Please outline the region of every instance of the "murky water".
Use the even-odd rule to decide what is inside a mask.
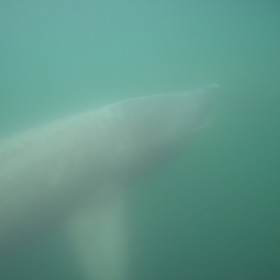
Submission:
[[[130,280],[163,279],[245,279],[279,279],[279,216],[280,212],[279,147],[280,140],[279,125],[280,116],[278,106],[280,99],[279,74],[279,51],[280,47],[279,18],[280,4],[276,1],[94,1],[89,2],[73,1],[2,1],[0,5],[1,55],[0,76],[0,133],[2,137],[14,132],[105,103],[129,97],[163,93],[180,92],[190,88],[214,82],[222,86],[212,121],[201,133],[196,142],[163,170],[145,183],[134,186],[126,192],[126,207],[128,254],[126,278]],[[87,274],[62,229],[58,229],[15,256],[1,261],[1,278],[16,280],[21,279],[87,279]]]

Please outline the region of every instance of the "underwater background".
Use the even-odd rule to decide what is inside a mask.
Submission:
[[[280,85],[280,1],[218,1],[214,0],[194,1],[69,1],[1,0],[0,8],[0,136],[3,137],[24,128],[88,109],[102,103],[137,96],[184,91],[188,89],[214,82],[221,86],[213,119],[189,150],[181,154],[179,158],[145,184],[128,192],[128,225],[130,237],[129,280],[163,279],[226,280],[280,280],[280,148]],[[61,235],[61,239],[51,237],[28,253],[1,265],[0,279],[87,279]]]

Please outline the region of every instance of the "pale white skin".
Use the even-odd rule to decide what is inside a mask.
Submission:
[[[149,163],[149,170],[174,153],[178,147],[184,146],[193,133],[206,124],[206,114],[209,101],[208,91],[215,89],[215,84],[207,87],[183,94],[161,95],[128,100],[74,116],[21,133],[3,141],[0,145],[0,253],[15,254],[20,246],[28,246],[29,241],[49,229],[65,223],[82,253],[93,262],[94,248],[88,246],[89,238],[105,235],[106,242],[91,242],[92,246],[103,243],[108,256],[108,265],[98,265],[100,271],[93,265],[94,269],[89,270],[90,277],[97,279],[116,279],[125,279],[125,233],[123,223],[123,202],[118,194],[111,206],[106,205],[105,210],[100,210],[104,219],[87,210],[90,205],[100,202],[111,193],[115,194],[116,188],[136,178],[144,179],[146,173],[145,166]],[[85,223],[89,233],[94,226],[89,221],[95,224],[95,234],[86,234]],[[98,263],[98,255],[94,259]],[[111,236],[104,234],[110,232]]]

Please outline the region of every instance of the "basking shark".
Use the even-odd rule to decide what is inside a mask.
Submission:
[[[180,94],[169,94],[135,98],[126,100],[79,114],[19,133],[2,141],[0,145],[0,257],[16,254],[23,246],[27,246],[35,238],[58,226],[65,228],[65,232],[73,244],[77,244],[77,255],[81,256],[81,263],[85,265],[90,279],[125,279],[127,258],[126,246],[125,212],[122,194],[122,186],[144,180],[146,176],[163,163],[167,161],[184,147],[198,130],[207,124],[209,107],[212,102],[212,91],[216,91],[217,85],[214,84]]]

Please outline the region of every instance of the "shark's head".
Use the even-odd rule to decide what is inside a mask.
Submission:
[[[208,123],[209,112],[212,106],[214,93],[218,87],[215,83],[196,90],[180,94],[157,95],[149,97],[139,98],[124,101],[119,104],[120,111],[125,120],[126,125],[128,124],[131,135],[134,150],[138,151],[144,159],[157,160],[170,154],[179,147],[186,144],[191,136],[202,128]]]

